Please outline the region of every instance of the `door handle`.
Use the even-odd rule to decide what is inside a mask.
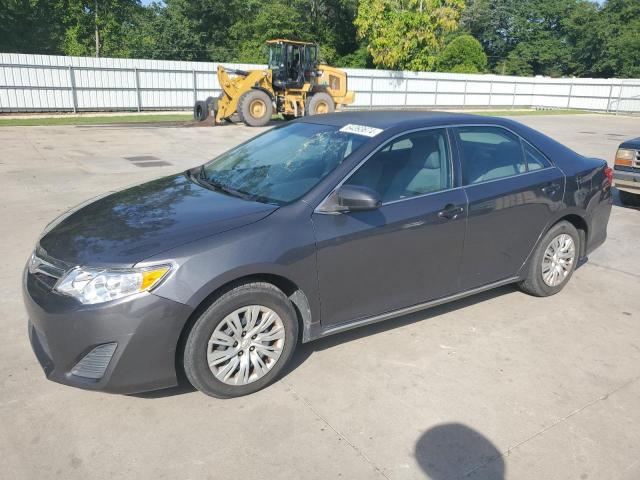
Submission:
[[[452,204],[447,204],[444,209],[438,212],[438,217],[446,219],[453,220],[457,218],[461,214],[465,211],[463,207],[457,207]]]
[[[559,190],[560,186],[556,184],[549,184],[541,188],[542,192],[543,192],[548,195],[552,195],[556,193]]]

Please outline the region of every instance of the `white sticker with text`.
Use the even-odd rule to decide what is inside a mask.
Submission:
[[[351,133],[371,137],[373,137],[379,134],[384,130],[381,129],[362,125],[352,124],[347,124],[339,130],[340,132]]]

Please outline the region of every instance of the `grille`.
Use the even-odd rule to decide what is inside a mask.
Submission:
[[[110,361],[117,347],[117,343],[108,343],[96,346],[76,364],[70,372],[74,375],[80,377],[97,380],[103,377]]]
[[[40,247],[37,247],[29,261],[28,266],[29,272],[37,279],[46,285],[52,289],[60,277],[61,278],[69,267],[62,262],[52,258]]]
[[[640,168],[640,150],[636,150],[636,157],[634,163],[634,167],[636,168]]]

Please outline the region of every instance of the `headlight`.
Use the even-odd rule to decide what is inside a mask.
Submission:
[[[171,270],[171,265],[159,265],[137,269],[118,270],[96,269],[77,267],[65,274],[55,286],[55,290],[63,294],[74,297],[84,304],[94,304],[113,300],[137,293],[149,290],[158,284]]]
[[[636,150],[624,149],[618,149],[616,153],[615,162],[616,165],[620,165],[625,166],[632,167],[637,154]]]

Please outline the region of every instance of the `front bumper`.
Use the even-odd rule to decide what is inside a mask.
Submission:
[[[83,305],[72,298],[53,292],[47,284],[25,270],[23,281],[23,293],[25,305],[29,316],[29,334],[32,347],[48,379],[60,383],[81,388],[116,393],[133,393],[175,386],[177,382],[175,359],[176,349],[181,332],[193,309],[188,306],[148,293],[143,293],[98,305]],[[104,372],[99,378],[89,378],[71,373],[81,360],[97,346],[117,343]]]
[[[619,190],[623,190],[631,193],[640,194],[640,172],[620,170],[614,169],[614,184]]]

